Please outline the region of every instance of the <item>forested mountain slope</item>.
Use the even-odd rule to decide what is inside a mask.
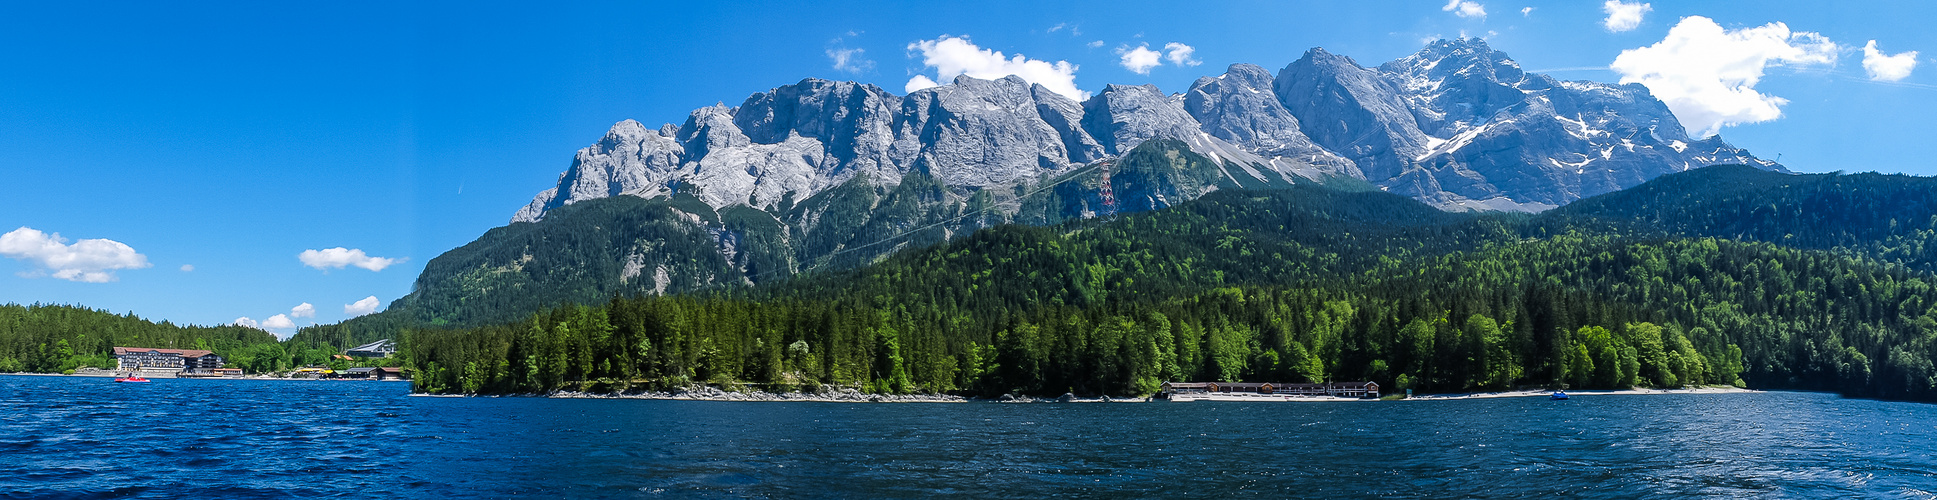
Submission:
[[[1163,380],[1333,380],[1366,378],[1426,390],[1467,390],[1564,383],[1577,387],[1673,386],[1708,383],[1839,390],[1848,394],[1921,399],[1932,398],[1937,296],[1929,273],[1845,255],[1762,243],[1628,233],[1555,232],[1557,225],[1524,216],[1448,214],[1396,195],[1296,188],[1270,192],[1223,191],[1167,210],[1043,227],[997,227],[939,246],[906,251],[873,266],[762,287],[683,296],[618,299],[603,306],[554,309],[515,323],[464,330],[418,332],[410,337],[411,361],[428,374],[419,389],[435,392],[533,392],[565,387],[610,390],[639,384],[732,383],[864,385],[872,390],[1139,394]]]

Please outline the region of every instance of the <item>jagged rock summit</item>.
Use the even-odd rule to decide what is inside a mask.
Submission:
[[[565,204],[618,195],[653,197],[687,192],[715,208],[744,205],[769,211],[859,178],[872,185],[890,189],[915,172],[961,194],[1011,191],[1098,161],[1121,156],[1146,140],[1169,137],[1259,183],[1356,179],[1448,209],[1543,210],[1581,198],[1629,187],[1660,175],[1713,164],[1736,163],[1782,171],[1783,167],[1713,138],[1691,139],[1666,106],[1640,85],[1561,80],[1528,72],[1478,38],[1435,41],[1416,53],[1372,68],[1316,47],[1275,74],[1252,64],[1232,64],[1223,75],[1202,78],[1181,94],[1166,95],[1153,86],[1110,85],[1084,102],[1074,101],[1013,76],[995,80],[959,76],[951,84],[898,96],[870,84],[809,79],[752,95],[737,107],[713,106],[696,109],[681,124],[649,129],[632,119],[616,123],[600,142],[581,150],[556,186],[539,194],[511,220],[528,223]]]

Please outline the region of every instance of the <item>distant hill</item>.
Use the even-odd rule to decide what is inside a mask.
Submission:
[[[1835,250],[1928,271],[1937,270],[1937,178],[1869,173],[1787,174],[1734,165],[1720,165],[1663,176],[1633,188],[1584,199],[1541,215],[1542,220],[1559,221],[1588,219],[1653,229],[1675,236],[1709,236],[1771,243],[1794,248]]]

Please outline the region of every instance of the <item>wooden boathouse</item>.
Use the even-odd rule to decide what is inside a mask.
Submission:
[[[1305,383],[1203,382],[1166,382],[1160,386],[1160,396],[1165,397],[1177,394],[1229,394],[1233,395],[1248,394],[1284,396],[1317,396],[1371,398],[1380,397],[1379,386],[1376,382],[1364,381],[1343,382]]]

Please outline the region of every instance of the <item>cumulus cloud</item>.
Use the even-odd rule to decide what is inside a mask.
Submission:
[[[1632,30],[1638,27],[1646,13],[1653,11],[1650,3],[1625,3],[1619,0],[1607,0],[1603,5],[1603,10],[1607,15],[1603,23],[1605,28],[1612,32],[1623,32]]]
[[[1862,64],[1870,79],[1878,81],[1898,81],[1908,77],[1917,65],[1917,51],[1910,51],[1892,55],[1887,55],[1880,51],[1875,40],[1870,40],[1863,49],[1864,56]]]
[[[374,296],[370,296],[352,303],[344,305],[343,309],[344,313],[353,317],[374,313],[380,305],[380,301]]]
[[[118,279],[114,272],[121,269],[138,269],[152,267],[146,257],[125,244],[107,239],[84,239],[70,244],[57,233],[47,233],[27,227],[21,227],[0,236],[0,256],[31,262],[40,269],[20,274],[26,277],[49,275],[59,279],[79,282],[96,283],[112,282]]]
[[[322,270],[343,268],[347,266],[353,266],[374,271],[380,271],[398,262],[398,259],[368,256],[363,250],[337,247],[320,250],[305,250],[298,256],[300,261],[306,266]]]
[[[1129,70],[1139,74],[1149,74],[1151,69],[1162,64],[1162,52],[1151,50],[1146,46],[1139,46],[1134,48],[1122,47],[1116,50],[1120,57],[1120,65]]]
[[[1086,44],[1085,46],[1093,49],[1103,47],[1105,44],[1105,42],[1101,40],[1096,40]]]
[[[924,66],[938,71],[935,79],[918,73],[905,86],[906,91],[911,92],[940,85],[936,81],[951,81],[956,77],[962,75],[983,79],[997,79],[1012,75],[1034,84],[1039,84],[1051,91],[1079,101],[1087,99],[1089,93],[1078,89],[1073,80],[1078,66],[1065,61],[1050,62],[1030,59],[1020,54],[1007,58],[1002,52],[980,48],[966,38],[945,35],[937,39],[920,41],[907,45],[910,53],[920,52]]]
[[[231,323],[233,325],[254,328],[259,328],[262,326],[256,321],[246,316],[244,317],[239,317]]]
[[[289,316],[294,318],[315,317],[315,308],[311,303],[304,302],[292,308]]]
[[[1691,133],[1698,137],[1712,136],[1725,126],[1761,122],[1779,118],[1786,99],[1761,93],[1753,89],[1769,65],[1827,65],[1835,63],[1838,47],[1826,38],[1813,32],[1792,32],[1783,22],[1728,31],[1706,17],[1692,16],[1683,19],[1659,42],[1651,46],[1624,50],[1609,67],[1621,75],[1621,83],[1641,83],[1668,106]]]
[[[1535,10],[1535,7],[1525,7],[1520,10],[1524,17],[1530,17],[1531,12]]]
[[[1165,53],[1165,59],[1178,66],[1196,66],[1202,64],[1202,62],[1194,58],[1194,47],[1178,42],[1171,42],[1164,45]]]
[[[1459,17],[1464,18],[1482,18],[1486,17],[1486,13],[1482,4],[1468,0],[1449,0],[1447,4],[1442,7],[1442,11],[1452,12]]]
[[[864,57],[865,50],[857,48],[839,48],[837,49],[827,49],[826,53],[832,61],[832,68],[836,70],[856,74],[865,72],[873,68],[874,62]]]
[[[263,320],[260,324],[260,328],[267,329],[284,329],[293,328],[297,325],[287,316],[282,314],[278,314]]]
[[[192,265],[185,264],[180,267],[181,272],[191,272],[195,270],[195,267]]]

